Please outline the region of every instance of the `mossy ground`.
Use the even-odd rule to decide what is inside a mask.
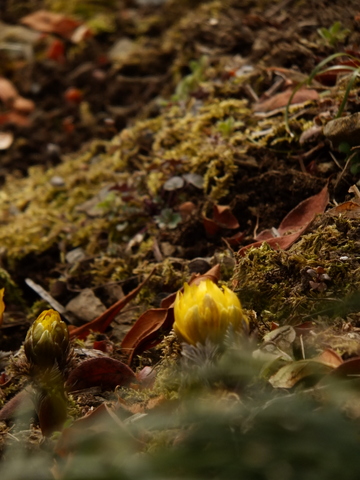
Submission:
[[[193,272],[190,262],[199,258],[210,266],[220,261],[224,280],[235,289],[251,319],[252,340],[255,344],[275,324],[295,326],[311,320],[316,336],[304,342],[316,353],[329,345],[346,359],[359,353],[355,340],[344,333],[358,328],[360,274],[359,261],[359,220],[356,216],[327,214],[317,217],[304,235],[287,251],[274,251],[265,244],[240,257],[235,253],[241,245],[251,243],[256,231],[278,226],[285,215],[305,199],[319,192],[328,181],[332,203],[348,200],[348,187],[359,179],[347,173],[337,182],[340,169],[331,159],[331,146],[318,137],[304,145],[299,142],[300,135],[316,118],[334,116],[346,86],[327,89],[316,84],[324,99],[290,108],[293,138],[287,134],[282,110],[273,115],[256,115],[252,106],[282,75],[304,79],[322,58],[360,39],[356,22],[357,2],[351,2],[345,10],[340,2],[323,2],[327,9],[299,1],[277,11],[278,2],[167,2],[153,11],[122,21],[126,33],[136,39],[136,51],[110,73],[109,82],[118,75],[142,86],[128,94],[142,105],[132,112],[113,137],[87,142],[79,152],[64,156],[59,164],[26,165],[24,178],[8,166],[0,197],[0,287],[5,286],[7,307],[5,325],[11,325],[20,314],[24,324],[27,314],[33,320],[39,307],[36,297],[23,282],[28,277],[39,283],[63,305],[85,288],[92,288],[107,307],[113,302],[106,288],[109,284],[120,284],[126,294],[156,266],[156,271],[137,299],[135,309],[127,311],[128,327],[148,308],[159,306],[164,297],[180,288]],[[233,402],[241,428],[235,430],[247,431],[246,418],[254,397],[254,385],[259,383],[259,369],[245,363],[239,348],[223,358],[223,363],[212,372],[198,372],[197,383],[191,380],[183,391],[197,394],[201,376],[209,373],[214,410],[219,417],[223,405]],[[161,397],[176,403],[184,377],[179,379],[178,362],[179,345],[161,331],[162,346],[134,360],[134,369],[151,362],[159,375],[154,391],[118,391],[121,399],[146,411],[149,401]],[[240,244],[230,247],[228,239],[235,232],[225,226],[213,235],[206,231],[203,219],[212,215],[213,204],[229,205],[244,234]],[[352,31],[347,42],[332,47],[321,42],[313,23],[315,18],[319,25],[328,27],[339,20]],[[169,433],[148,434],[148,451],[158,444],[176,443],[184,430],[176,424]],[[116,351],[125,332],[116,327],[108,332]],[[358,109],[356,84],[347,104],[348,112]],[[69,261],[68,253],[81,247],[83,255],[80,261]],[[168,188],[167,182],[177,176],[185,181],[177,188]],[[12,349],[10,335],[2,333],[7,350]],[[87,401],[92,407],[102,403],[101,395]],[[249,369],[244,374],[231,370],[240,364]],[[184,438],[197,439],[190,426]],[[190,173],[201,183],[185,180]],[[346,159],[336,152],[341,167]],[[270,386],[260,386],[260,397]],[[183,212],[182,207],[191,203],[191,210]],[[72,407],[75,416],[85,413]],[[124,83],[120,95],[127,96]],[[26,328],[18,332],[25,337]]]

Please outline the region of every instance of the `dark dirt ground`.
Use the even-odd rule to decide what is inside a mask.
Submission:
[[[287,213],[328,185],[330,208],[354,198],[348,189],[359,181],[356,168],[349,169],[347,153],[339,152],[322,130],[337,114],[349,79],[338,73],[313,79],[310,88],[317,93],[290,109],[291,138],[284,125],[284,102],[268,106],[264,102],[307,79],[320,62],[336,52],[360,57],[360,9],[357,1],[286,1],[140,2],[125,0],[103,6],[100,2],[74,2],[84,6],[81,21],[86,22],[101,13],[107,26],[77,44],[60,34],[50,33],[31,45],[31,57],[13,54],[9,44],[25,47],[24,38],[0,38],[0,76],[12,81],[21,96],[34,102],[32,111],[17,111],[10,100],[0,102],[0,133],[13,135],[12,145],[0,150],[0,287],[5,287],[6,309],[0,335],[2,352],[17,352],[31,323],[48,304],[24,280],[30,277],[65,308],[65,319],[77,326],[98,317],[120,298],[135,289],[155,266],[155,273],[136,298],[121,313],[104,336],[91,335],[82,346],[98,348],[114,359],[125,360],[121,342],[139,316],[148,309],[161,307],[161,300],[179,289],[192,273],[202,274],[220,262],[222,279],[237,291],[252,321],[251,330],[259,342],[270,325],[299,324],[318,317],[322,306],[325,312],[319,322],[332,332],[320,340],[321,349],[331,348],[345,360],[357,356],[359,350],[342,337],[345,323],[356,336],[358,304],[328,313],[329,305],[359,291],[357,213],[347,218],[321,217],[288,252],[268,250],[237,255],[239,249],[254,242],[261,230],[278,228]],[[8,25],[19,25],[23,17],[40,8],[61,7],[62,2],[19,2],[7,0],[1,5],[0,20]],[[5,356],[2,362],[2,404],[11,399],[25,382],[13,377]],[[107,399],[108,392],[100,396],[87,387],[78,397],[77,418]],[[131,364],[134,370],[159,361],[159,350],[146,351]],[[343,115],[359,112],[358,84],[353,84]],[[320,28],[330,29],[338,21],[342,31],[325,41],[318,32]],[[116,42],[126,38],[116,59],[108,54]],[[171,327],[165,324],[149,341],[161,340]],[[49,50],[59,41],[63,52],[52,59]],[[347,271],[338,260],[347,254],[351,260]],[[217,206],[226,206],[227,217],[216,217]],[[40,436],[36,421],[32,433],[36,445]],[[3,414],[4,431],[12,424]],[[332,285],[319,278],[328,272]],[[302,133],[315,126],[307,140]],[[64,7],[66,16],[77,15]],[[79,298],[87,288],[90,296]],[[319,351],[312,343],[308,351]],[[339,64],[338,57],[328,64]]]

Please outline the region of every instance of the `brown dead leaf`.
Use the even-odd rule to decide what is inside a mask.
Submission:
[[[322,377],[331,371],[332,367],[316,359],[311,359],[307,360],[302,360],[290,363],[284,366],[269,378],[269,383],[275,388],[291,389],[299,382],[308,377]]]
[[[357,377],[357,379],[360,375],[360,357],[356,357],[342,362],[331,374],[337,376],[342,377]]]
[[[314,76],[315,80],[327,86],[334,86],[339,76],[340,75],[349,74],[349,67],[359,68],[360,64],[359,60],[352,59],[350,60],[341,61],[337,61],[333,64],[337,66],[337,68],[335,71],[330,69]]]
[[[340,355],[339,355],[333,350],[329,348],[325,350],[315,359],[323,364],[336,369],[338,367],[344,363]]]
[[[30,119],[26,116],[21,114],[14,111],[13,111],[8,112],[3,114],[0,114],[0,125],[7,124],[13,124],[24,127],[30,126],[31,123]]]
[[[3,77],[0,77],[0,100],[6,104],[11,104],[19,94],[15,86],[7,79]]]
[[[203,225],[207,234],[210,236],[214,236],[215,235],[219,232],[220,228],[216,223],[216,222],[211,219],[207,218],[208,217],[203,217]]]
[[[143,313],[138,319],[122,341],[121,346],[125,354],[129,355],[129,362],[130,364],[135,354],[145,350],[154,346],[160,341],[159,339],[158,332],[160,328],[170,330],[174,321],[172,308],[160,308],[156,309],[151,309]]]
[[[213,212],[212,219],[206,218],[208,217],[203,217],[203,224],[206,231],[208,235],[215,235],[221,229],[234,229],[239,228],[239,223],[235,216],[233,215],[229,206],[219,205],[214,204],[213,208]]]
[[[279,237],[271,238],[266,240],[266,243],[274,249],[277,250],[284,250],[289,249],[291,245],[296,242],[303,232],[305,232],[305,228],[302,230],[292,234]],[[256,242],[241,248],[238,253],[243,256],[249,248],[259,248],[263,244],[265,240],[261,240],[263,241]]]
[[[71,372],[67,380],[67,387],[69,392],[80,390],[96,386],[100,386],[104,390],[113,390],[118,386],[126,386],[133,382],[137,381],[135,374],[129,367],[120,361],[109,357],[98,357],[82,362],[73,370]]]
[[[334,216],[337,216],[342,215],[343,217],[350,218],[358,218],[360,215],[360,205],[357,203],[352,201],[348,201],[346,202],[341,204],[327,211],[327,214]]]
[[[286,250],[305,232],[317,214],[320,214],[324,212],[329,200],[328,186],[327,185],[317,194],[301,202],[290,212],[285,217],[282,221],[277,231],[279,235],[276,238],[271,230],[263,230],[256,238],[258,241],[241,248],[238,253],[243,256],[249,248],[258,248],[266,241],[272,248]]]
[[[235,229],[239,227],[238,219],[233,215],[229,206],[219,205],[214,205],[213,210],[213,220],[220,226],[224,228],[231,229]]]
[[[329,201],[328,187],[326,186],[316,195],[312,196],[301,202],[288,214],[284,218],[279,226],[278,231],[281,235],[301,229],[312,221],[317,214],[323,213]]]
[[[1,408],[0,413],[0,421],[5,421],[9,420],[22,413],[33,412],[34,410],[34,404],[32,400],[32,397],[29,391],[24,389],[19,392],[13,397]]]
[[[253,110],[256,112],[269,112],[286,106],[293,92],[293,88],[291,88],[277,94],[272,97],[259,102],[254,105]],[[319,95],[317,91],[312,89],[300,88],[294,95],[291,101],[291,104],[299,104],[304,103],[308,101],[315,100],[319,100]]]
[[[244,238],[245,237],[245,233],[243,232],[237,232],[237,233],[229,237],[222,237],[225,242],[231,246],[238,246]]]
[[[25,98],[21,96],[17,96],[19,97],[16,97],[12,105],[12,108],[16,111],[20,113],[27,114],[29,114],[34,111],[35,107],[35,103],[31,100]]]
[[[44,10],[39,10],[24,17],[20,20],[21,23],[35,30],[47,33],[54,33],[66,38],[70,39],[74,32],[81,23],[73,18],[66,16],[62,14]]]
[[[154,273],[155,269],[154,268],[147,278],[137,287],[110,307],[102,314],[98,317],[92,321],[86,324],[71,330],[70,335],[71,338],[86,338],[90,331],[103,332],[107,329],[115,317],[138,293]]]
[[[65,457],[75,452],[78,447],[89,433],[94,434],[94,433],[106,435],[109,430],[109,422],[115,425],[128,437],[128,441],[133,443],[135,448],[139,448],[143,445],[141,441],[135,438],[126,427],[119,416],[116,413],[114,408],[103,403],[102,404],[82,417],[74,421],[74,423],[69,427],[64,429],[59,438],[55,450],[60,457]]]

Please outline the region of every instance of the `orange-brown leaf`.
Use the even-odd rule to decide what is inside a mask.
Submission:
[[[168,330],[171,329],[173,322],[173,313],[172,308],[154,308],[143,313],[138,319],[122,341],[121,346],[125,354],[129,355],[129,363],[131,363],[133,356],[137,353],[153,346],[158,342],[157,339],[158,337],[157,332],[167,324]]]
[[[137,287],[110,307],[102,314],[98,317],[92,321],[86,324],[74,329],[70,331],[70,337],[84,338],[91,332],[89,331],[103,332],[107,329],[115,317],[138,293],[141,289],[151,277],[155,270],[154,268],[147,278]]]
[[[57,34],[65,38],[71,38],[71,36],[75,30],[81,23],[76,20],[72,18],[59,13],[43,10],[39,10],[26,16],[21,19],[21,23],[35,30],[40,31],[46,33],[52,33]]]
[[[293,88],[290,88],[267,99],[259,102],[254,105],[253,110],[256,112],[269,112],[286,106],[293,92]],[[300,88],[294,95],[291,101],[291,104],[300,104],[310,100],[319,100],[319,95],[317,91],[312,89]]]
[[[327,185],[317,194],[301,202],[290,212],[285,217],[282,221],[278,229],[279,237],[273,237],[271,230],[263,230],[256,238],[258,241],[244,247],[239,250],[239,255],[244,255],[247,250],[251,247],[258,248],[266,241],[272,248],[286,250],[305,232],[316,215],[324,212],[329,200],[328,186]]]
[[[100,386],[104,390],[114,390],[118,386],[127,386],[130,382],[137,382],[135,374],[127,365],[118,360],[108,357],[98,357],[82,362],[73,370],[71,372],[67,380],[68,391],[72,392],[96,386]]]
[[[317,214],[323,213],[329,201],[328,185],[324,185],[326,186],[317,194],[308,198],[297,205],[290,213],[285,216],[280,225],[278,230],[280,234],[288,233],[290,231],[298,230],[309,224]]]
[[[235,229],[239,227],[238,219],[233,215],[229,206],[219,205],[214,205],[213,210],[213,220],[220,226],[224,228],[231,229]]]

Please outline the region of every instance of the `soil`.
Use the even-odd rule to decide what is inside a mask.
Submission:
[[[328,186],[331,207],[355,199],[348,189],[359,181],[355,157],[335,149],[321,129],[336,116],[350,79],[345,76],[318,76],[306,83],[315,68],[334,53],[347,53],[359,58],[360,26],[358,2],[281,0],[155,2],[120,0],[100,12],[110,26],[77,43],[51,32],[32,47],[31,58],[13,57],[6,48],[0,49],[0,75],[14,83],[20,95],[34,102],[34,110],[18,119],[7,117],[13,106],[5,102],[1,104],[0,133],[13,134],[13,143],[0,151],[0,287],[5,287],[6,310],[0,335],[2,351],[17,352],[31,323],[50,304],[25,282],[30,278],[67,309],[64,318],[76,325],[85,324],[86,301],[96,317],[139,285],[155,266],[155,273],[130,305],[123,309],[103,336],[90,335],[84,345],[94,348],[94,341],[113,359],[126,359],[120,343],[142,313],[162,306],[162,300],[180,288],[194,273],[203,274],[219,262],[222,281],[235,288],[251,320],[251,330],[259,342],[271,325],[299,324],[321,317],[320,323],[337,335],[345,322],[357,328],[357,302],[348,308],[328,310],[330,301],[353,298],[359,286],[357,252],[357,213],[344,219],[329,215],[312,222],[289,252],[262,247],[239,256],[239,249],[255,242],[258,234],[267,229],[278,229],[283,219],[302,202]],[[0,20],[9,25],[20,25],[24,16],[55,3],[5,1],[0,11]],[[75,418],[104,403],[105,399],[88,391],[79,394]],[[302,82],[308,87],[305,100],[288,107],[277,96]],[[140,352],[144,357],[132,361],[133,370],[162,359],[163,352],[154,349]],[[359,111],[357,83],[350,89],[343,116]],[[17,388],[8,388],[12,367],[3,364],[3,404],[13,396]],[[71,316],[69,303],[87,289],[91,289],[93,297],[75,306]],[[318,33],[321,28],[329,30],[338,21],[342,29],[326,40]],[[117,59],[108,54],[117,41],[127,38]],[[344,360],[358,354],[341,338]],[[60,41],[64,52],[52,59],[48,49]],[[331,335],[321,340],[321,348],[339,347]],[[163,325],[154,341],[162,341],[171,329]],[[339,260],[345,255],[351,257],[347,273]],[[83,22],[89,21],[85,2]],[[333,283],[319,277],[327,272]],[[283,116],[289,107],[289,125]],[[328,65],[339,64],[336,55]],[[218,212],[225,206],[226,218]],[[64,10],[70,18],[75,12]],[[323,247],[317,248],[320,236]]]

